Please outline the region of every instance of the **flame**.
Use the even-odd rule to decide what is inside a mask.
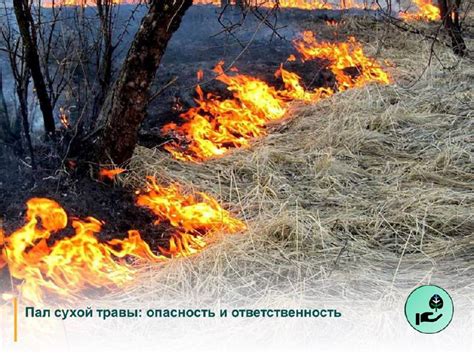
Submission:
[[[173,226],[187,233],[196,232],[205,229],[209,231],[222,230],[233,233],[243,229],[245,224],[231,217],[229,212],[223,209],[216,200],[204,193],[200,192],[193,195],[185,195],[181,194],[179,185],[175,184],[165,187],[158,185],[153,177],[149,177],[147,190],[138,196],[137,201],[137,206],[147,207],[154,213],[157,218],[156,223],[167,221]]]
[[[245,224],[239,220],[232,217],[229,212],[223,209],[215,199],[204,193],[197,193],[193,195],[181,195],[179,186],[175,184],[168,187],[158,186],[154,178],[149,177],[147,191],[137,198],[137,205],[150,209],[155,215],[157,219],[154,223],[168,222],[179,231],[171,238],[169,250],[159,249],[164,255],[175,257],[188,256],[199,252],[206,244],[202,238],[203,235],[207,235],[218,231],[230,233],[235,233],[245,229]]]
[[[169,123],[162,128],[162,133],[173,137],[174,141],[163,146],[177,160],[196,162],[224,155],[232,148],[245,148],[250,146],[251,139],[266,135],[266,124],[285,118],[289,107],[289,101],[300,100],[307,102],[316,102],[335,93],[335,89],[326,87],[307,90],[297,74],[280,67],[274,75],[281,78],[284,87],[279,90],[257,78],[242,74],[228,75],[222,70],[223,62],[216,65],[217,80],[225,83],[232,97],[225,99],[211,93],[204,94],[200,86],[195,87],[198,97],[196,101],[198,105],[179,115],[183,123]],[[338,43],[318,42],[311,31],[305,31],[301,38],[294,41],[294,45],[303,61],[320,58],[328,62],[328,66],[335,75],[338,92],[357,87],[361,87],[372,82],[387,84],[391,81],[388,75],[375,60],[366,56],[360,44],[351,36],[347,42]],[[290,55],[288,61],[296,60],[295,55]]]
[[[75,6],[82,7],[97,7],[97,0],[38,0],[39,5],[46,8],[59,7],[71,7]],[[105,0],[104,4],[116,5],[127,4],[136,4],[143,3],[143,0]]]
[[[111,289],[124,286],[132,280],[136,271],[133,263],[156,262],[166,261],[168,258],[192,255],[203,249],[206,244],[204,237],[214,233],[224,231],[234,233],[245,229],[244,223],[232,217],[212,198],[205,194],[183,195],[179,185],[164,187],[157,185],[154,179],[150,179],[146,190],[138,195],[137,204],[149,208],[156,216],[156,223],[167,222],[175,229],[168,248],[159,248],[163,255],[157,255],[152,252],[149,245],[142,239],[138,231],[131,229],[125,239],[114,239],[104,242],[97,239],[104,223],[93,217],[82,219],[72,218],[71,224],[75,232],[68,231],[69,219],[64,209],[55,201],[44,198],[32,198],[27,203],[26,224],[7,237],[0,229],[1,242],[0,247],[0,267],[8,266],[11,275],[14,279],[23,281],[17,287],[24,299],[35,304],[42,304],[47,294],[74,300],[89,288],[104,288]],[[69,235],[59,240],[57,232]]]
[[[204,77],[204,73],[202,69],[199,69],[197,72],[197,79],[198,81],[202,81],[202,80]]]
[[[279,8],[295,8],[307,10],[328,9],[334,9],[338,8],[343,9],[355,8],[364,9],[368,8],[375,9],[379,5],[373,0],[369,6],[367,0],[357,4],[356,0],[340,0],[338,5],[332,4],[327,0],[255,0],[252,1],[246,1],[247,6],[255,6],[263,8],[272,8],[278,5]],[[194,0],[193,5],[208,5],[221,6],[221,0]],[[230,3],[235,5],[237,1],[231,0]]]
[[[361,87],[369,83],[374,82],[385,84],[391,83],[388,75],[375,60],[366,56],[360,43],[358,43],[354,37],[349,37],[348,41],[339,43],[322,42],[318,42],[311,31],[304,31],[301,39],[298,39],[293,42],[297,50],[302,56],[304,60],[309,60],[317,58],[324,59],[330,62],[329,67],[335,76],[337,82],[338,90],[343,91],[352,88]],[[351,69],[355,70],[357,75],[350,75],[347,71]]]
[[[366,9],[368,4],[365,1],[361,4],[356,3],[355,0],[341,0],[339,5],[332,4],[325,0],[277,0],[254,0],[252,1],[247,1],[248,6],[251,6],[265,8],[273,8],[278,5],[279,8],[295,8],[307,10],[328,9],[334,9],[336,8],[345,9],[353,8]],[[97,0],[43,0],[39,2],[42,7],[65,7],[70,6],[89,7],[93,7],[97,5]],[[221,0],[194,0],[192,5],[206,5],[221,6]],[[144,0],[108,0],[109,3],[114,5],[127,4],[135,4],[144,3]],[[377,7],[376,3],[374,0],[369,7],[373,9]],[[236,4],[236,0],[231,0],[230,3],[234,5]]]
[[[264,125],[271,121],[282,119],[286,112],[288,106],[279,96],[278,91],[259,79],[243,74],[238,74],[231,76],[225,74],[222,68],[224,62],[220,62],[214,70],[218,75],[217,80],[226,84],[233,97],[229,99],[223,99],[210,93],[205,96],[199,84],[196,88],[198,96],[196,100],[198,106],[180,115],[184,122],[180,127],[174,123],[165,125],[161,131],[165,134],[172,134],[178,137],[178,142],[166,144],[164,148],[172,154],[176,159],[196,161],[217,156],[221,156],[227,152],[230,147],[248,147],[252,138],[264,135]],[[182,150],[182,141],[188,142],[186,152]]]
[[[304,0],[279,0],[277,5],[281,8],[295,8],[308,10],[319,9],[332,9],[333,7],[332,5],[323,0],[314,0],[310,1]],[[270,1],[263,3],[262,7],[272,7],[276,5],[276,1]]]
[[[281,77],[284,84],[285,89],[280,91],[281,96],[291,100],[300,100],[308,102],[316,102],[325,97],[331,96],[335,92],[330,88],[325,88],[323,87],[317,88],[312,91],[307,91],[303,86],[301,77],[295,73],[285,70],[282,64],[276,72],[274,76]]]
[[[440,11],[439,7],[432,4],[431,0],[412,0],[417,7],[416,12],[411,13],[407,12],[401,12],[400,17],[405,20],[416,20],[435,21],[441,19]]]
[[[64,128],[70,128],[69,119],[67,111],[62,107],[60,107],[59,112],[59,119]]]
[[[112,180],[114,180],[115,176],[116,176],[126,171],[126,170],[122,168],[108,169],[102,168],[99,172],[99,177],[103,179],[106,178]]]

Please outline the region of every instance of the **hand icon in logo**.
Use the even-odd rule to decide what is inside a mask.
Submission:
[[[416,325],[420,325],[420,323],[427,322],[435,322],[439,320],[442,316],[442,314],[440,314],[436,317],[432,318],[429,317],[434,314],[432,313],[434,312],[425,312],[423,313],[416,313]]]

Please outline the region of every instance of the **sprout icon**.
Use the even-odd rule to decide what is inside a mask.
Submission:
[[[430,308],[435,310],[436,313],[438,309],[442,309],[443,307],[443,299],[437,294],[435,294],[430,298],[429,303]]]

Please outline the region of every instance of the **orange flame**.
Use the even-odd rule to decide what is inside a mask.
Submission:
[[[282,64],[276,72],[274,76],[281,77],[284,84],[285,89],[279,92],[281,96],[287,99],[292,100],[300,100],[308,102],[316,102],[325,97],[331,96],[335,92],[330,88],[325,88],[323,87],[317,88],[312,91],[308,91],[303,87],[301,77],[295,73],[285,70]]]
[[[281,8],[295,8],[308,10],[319,9],[332,9],[333,7],[332,5],[323,0],[314,0],[310,1],[304,0],[279,0],[277,5]],[[270,1],[263,3],[262,7],[272,7],[276,5],[276,1]]]
[[[70,128],[69,119],[67,111],[62,107],[60,107],[59,112],[59,119],[64,128]]]
[[[334,9],[339,7],[341,9],[357,8],[362,9],[370,8],[374,9],[378,6],[374,0],[369,6],[366,1],[360,4],[353,0],[341,0],[339,6],[332,4],[327,0],[256,0],[251,1],[246,1],[247,6],[255,6],[263,8],[274,8],[277,4],[279,8],[295,8],[307,10],[326,9]],[[221,6],[221,0],[194,0],[193,5],[208,5]],[[237,1],[231,0],[230,3],[235,5]]]
[[[202,235],[207,235],[218,231],[230,233],[235,233],[245,229],[245,224],[239,220],[231,217],[230,213],[222,208],[216,200],[204,193],[198,193],[186,196],[181,194],[179,186],[175,184],[168,187],[164,187],[157,185],[154,178],[149,177],[148,187],[145,193],[139,196],[137,200],[137,205],[148,208],[154,213],[157,219],[154,223],[168,222],[178,230],[177,234],[171,238],[169,250],[159,249],[163,254],[173,257],[188,256],[199,252],[206,244],[202,238]]]
[[[326,20],[325,23],[329,26],[330,26],[334,27],[338,25],[338,22],[335,20]]]
[[[317,58],[329,60],[329,67],[335,76],[339,91],[343,91],[352,88],[361,87],[369,83],[374,82],[385,84],[391,83],[388,75],[375,60],[366,56],[361,46],[354,37],[349,37],[348,41],[340,43],[318,42],[311,31],[304,31],[301,39],[294,40],[294,44],[298,52],[302,55],[304,60],[308,60]],[[347,71],[351,69],[355,69],[357,75],[350,75]]]
[[[217,79],[227,85],[227,89],[232,93],[232,98],[224,99],[211,93],[205,95],[199,85],[196,89],[198,95],[197,106],[180,115],[184,122],[180,125],[173,123],[163,126],[162,133],[173,136],[176,140],[163,147],[178,160],[196,162],[224,155],[233,147],[242,148],[249,147],[251,139],[265,135],[267,124],[284,118],[288,111],[288,102],[292,100],[300,100],[308,102],[316,102],[335,93],[332,88],[319,88],[312,90],[305,89],[299,76],[281,67],[275,74],[283,80],[284,88],[279,91],[261,80],[244,74],[228,75],[222,70],[223,62],[216,66]],[[343,91],[349,88],[360,87],[372,82],[387,84],[390,80],[388,75],[375,60],[366,56],[360,44],[351,36],[347,42],[337,43],[317,42],[312,32],[308,31],[303,33],[302,38],[294,41],[295,47],[304,60],[319,58],[327,61],[336,78],[338,91]],[[289,61],[295,60],[296,56],[290,55]]]
[[[255,0],[246,2],[248,6],[257,6],[263,8],[274,8],[277,4],[279,8],[295,8],[307,10],[324,9],[333,9],[338,7],[342,9],[357,8],[365,9],[367,6],[366,2],[359,4],[352,0],[341,0],[339,6],[330,3],[326,0]],[[76,6],[85,7],[92,7],[97,6],[97,0],[41,0],[41,6],[46,7]],[[194,0],[192,5],[208,5],[221,6],[222,0]],[[144,0],[109,0],[110,3],[114,5],[125,4],[135,4],[144,3]],[[374,1],[370,6],[370,8],[374,8],[377,6]],[[236,5],[236,0],[231,0],[229,3]]]
[[[246,229],[244,223],[232,217],[212,198],[205,194],[185,196],[176,184],[166,188],[157,185],[151,178],[147,190],[138,196],[137,205],[149,207],[157,218],[156,223],[167,222],[175,228],[175,233],[170,241],[169,249],[159,248],[163,255],[157,255],[152,252],[149,245],[142,239],[138,231],[130,230],[126,239],[112,239],[106,242],[100,242],[97,236],[104,223],[92,217],[82,220],[73,218],[71,223],[74,230],[72,235],[57,240],[57,232],[67,232],[68,218],[64,209],[55,201],[44,198],[32,198],[27,203],[26,224],[7,237],[0,229],[0,268],[8,265],[11,276],[23,282],[17,287],[24,299],[35,304],[42,304],[47,293],[71,300],[79,297],[81,293],[90,288],[115,288],[123,286],[132,280],[136,270],[130,262],[131,258],[137,262],[162,262],[168,258],[192,255],[203,249],[206,244],[203,237],[222,231],[233,233]]]
[[[230,76],[224,73],[222,67],[224,63],[220,62],[214,70],[218,75],[217,80],[227,84],[227,88],[234,96],[230,99],[223,99],[212,94],[204,95],[201,88],[197,86],[196,90],[199,97],[196,101],[198,105],[179,116],[186,122],[179,126],[174,123],[164,125],[162,132],[166,134],[173,134],[179,137],[179,142],[173,142],[164,146],[176,159],[196,161],[217,156],[221,156],[227,152],[230,147],[248,147],[252,138],[264,135],[264,125],[271,121],[280,119],[286,114],[286,104],[279,96],[278,91],[259,79],[241,74]],[[186,151],[182,151],[181,145],[183,141],[189,142]]]
[[[82,7],[97,7],[97,0],[39,0],[38,3],[43,7],[47,8],[58,7],[56,8],[63,7],[71,7],[75,6]],[[124,4],[138,4],[143,2],[143,0],[108,0],[103,2],[106,4],[117,5]]]
[[[435,21],[441,19],[440,11],[439,7],[432,4],[431,0],[412,0],[416,6],[416,12],[401,12],[400,17],[405,20],[416,20]]]
[[[200,81],[204,78],[204,73],[202,69],[199,69],[197,72],[197,80]]]
[[[115,176],[116,176],[126,171],[126,170],[122,168],[108,169],[102,168],[99,172],[99,177],[103,179],[108,178],[106,179],[114,180]]]

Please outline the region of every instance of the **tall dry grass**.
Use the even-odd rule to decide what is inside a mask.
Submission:
[[[368,289],[373,290],[371,297],[378,298],[405,290],[419,283],[437,279],[447,280],[455,289],[472,294],[474,265],[473,172],[473,92],[474,74],[472,58],[460,60],[448,49],[425,38],[372,20],[346,19],[337,29],[339,36],[354,35],[365,44],[366,51],[384,63],[395,81],[392,85],[367,87],[338,94],[314,105],[294,105],[291,117],[284,123],[271,128],[268,136],[256,141],[251,149],[234,151],[224,158],[199,164],[177,162],[158,149],[137,148],[129,174],[122,182],[134,186],[141,185],[144,175],[155,175],[163,182],[178,181],[189,188],[207,192],[215,196],[229,209],[248,223],[249,230],[241,235],[215,237],[205,251],[197,256],[147,268],[140,271],[140,282],[115,297],[151,301],[199,300],[237,305],[269,297],[291,299],[311,298],[323,294],[349,294]],[[321,36],[331,37],[334,29],[308,23],[301,26],[312,27]]]

